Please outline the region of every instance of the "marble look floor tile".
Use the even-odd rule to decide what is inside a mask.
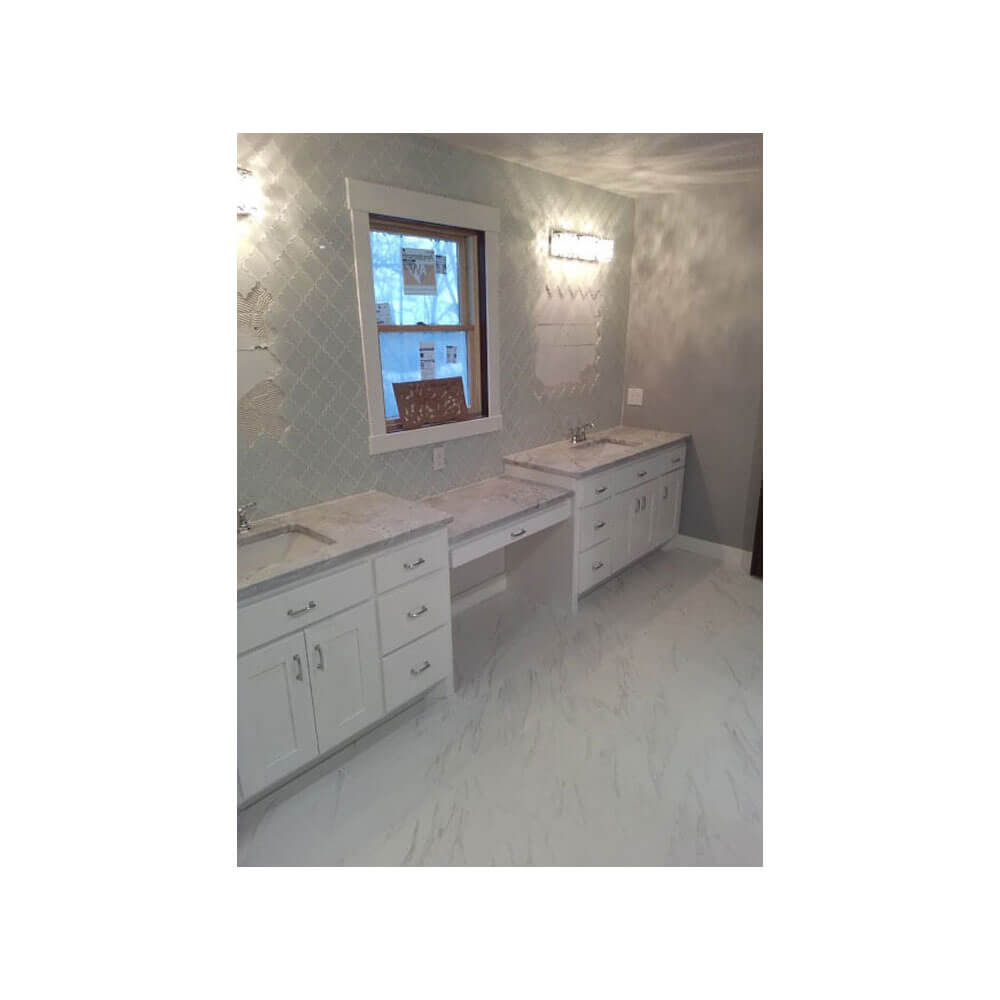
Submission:
[[[238,863],[242,865],[757,865],[762,861],[762,587],[760,581],[690,552],[656,552],[582,600],[577,617],[561,616],[506,592],[466,611],[454,623],[456,694],[427,702],[416,715],[337,768],[264,811],[239,818]]]

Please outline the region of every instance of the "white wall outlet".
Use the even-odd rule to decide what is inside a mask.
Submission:
[[[643,388],[629,387],[627,391],[627,405],[638,406],[643,406]]]
[[[433,470],[442,470],[446,467],[445,452],[444,446],[440,446],[433,448]]]

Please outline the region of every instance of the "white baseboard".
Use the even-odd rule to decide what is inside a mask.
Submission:
[[[503,592],[507,589],[507,578],[505,573],[501,573],[452,597],[452,614],[456,615],[486,600],[491,597]]]
[[[693,552],[708,558],[720,561],[728,568],[738,569],[749,573],[752,555],[750,551],[681,534],[677,534],[664,548],[675,548]]]

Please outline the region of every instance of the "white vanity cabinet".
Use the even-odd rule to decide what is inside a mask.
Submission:
[[[338,749],[442,680],[449,685],[452,677],[451,612],[447,575],[448,547],[446,530],[437,530],[413,542],[378,552],[373,556],[240,603],[238,614],[238,786],[244,798],[255,796],[317,759]],[[379,618],[390,610],[399,612],[392,620]]]
[[[514,462],[508,463],[505,471],[509,475],[574,490],[576,550],[575,576],[578,595],[585,592],[674,537],[678,530],[686,450],[685,441],[645,450],[634,459],[581,475],[569,475],[556,469],[537,468]]]

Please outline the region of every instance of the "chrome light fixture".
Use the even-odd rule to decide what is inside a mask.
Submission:
[[[552,230],[550,234],[549,251],[551,256],[593,262],[610,262],[613,258],[614,240],[595,236],[566,231]]]

